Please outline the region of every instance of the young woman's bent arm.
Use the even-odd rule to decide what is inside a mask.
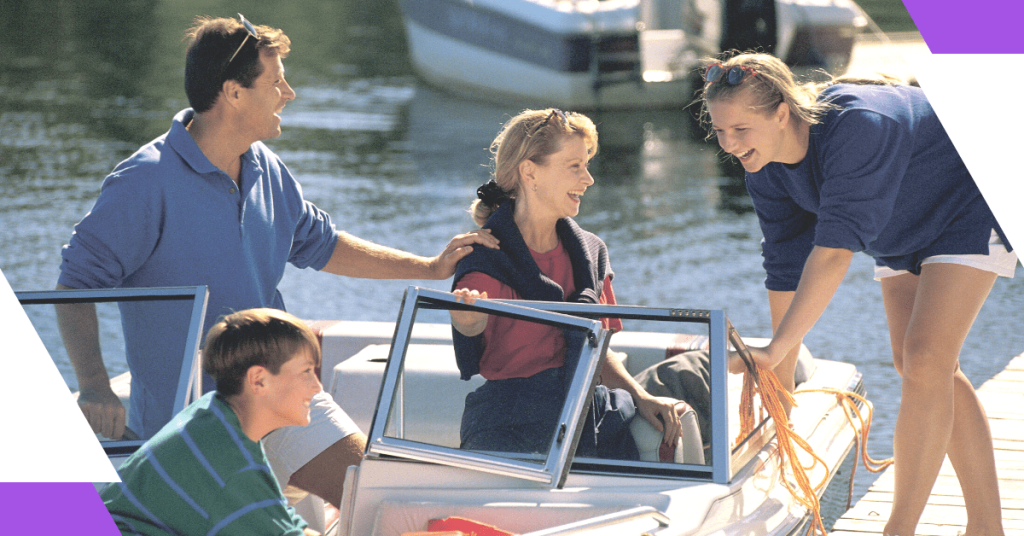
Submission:
[[[795,356],[800,344],[805,336],[821,316],[848,270],[853,254],[852,250],[815,246],[807,259],[796,291],[792,293],[770,293],[774,331],[772,340],[764,349],[753,349],[754,359],[764,368],[775,369],[784,362],[789,354],[793,352],[789,366],[795,365]]]

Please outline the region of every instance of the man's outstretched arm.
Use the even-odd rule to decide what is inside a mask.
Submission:
[[[474,244],[485,247],[498,248],[498,241],[486,228],[473,231],[455,236],[447,245],[441,253],[434,257],[424,257],[364,240],[342,231],[338,233],[339,239],[331,258],[322,270],[333,274],[361,278],[384,279],[421,279],[438,280],[453,276],[457,262],[470,253]]]

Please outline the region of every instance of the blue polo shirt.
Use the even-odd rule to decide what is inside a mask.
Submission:
[[[938,254],[987,254],[992,228],[1008,244],[998,224],[921,89],[915,87],[839,84],[824,89],[818,98],[837,105],[819,123],[811,127],[807,154],[799,164],[770,163],[755,173],[746,173],[746,184],[762,229],[764,266],[767,272],[766,287],[770,290],[795,291],[806,259],[814,245],[862,251],[874,257],[877,264],[918,273],[922,259]]]
[[[203,334],[222,315],[253,307],[285,308],[277,286],[289,262],[301,268],[323,269],[334,251],[338,236],[329,215],[304,199],[299,184],[278,157],[261,142],[254,143],[241,157],[240,187],[205,157],[185,127],[195,113],[190,108],[175,115],[170,130],[119,164],[105,180],[93,209],[76,225],[69,243],[63,249],[59,283],[74,288],[154,287],[208,285],[210,293]],[[169,420],[184,347],[181,332],[182,320],[188,313],[184,305],[171,312],[165,303],[121,303],[127,358],[133,377],[129,427],[148,438]],[[212,378],[205,377],[204,390],[214,389]]]

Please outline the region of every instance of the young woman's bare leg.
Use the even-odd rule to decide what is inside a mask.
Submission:
[[[955,416],[952,434],[947,450],[947,454],[958,476],[968,513],[966,536],[1003,535],[1001,505],[991,433],[985,412],[968,378],[958,369],[955,381]],[[960,477],[965,474],[968,478]]]
[[[958,362],[960,348],[995,280],[995,274],[955,264],[927,264],[920,277],[909,274],[882,279],[882,288],[896,368],[902,377],[903,393],[894,439],[895,469],[895,495],[892,513],[885,529],[886,535],[913,535],[947,450],[963,488],[969,516],[968,535],[1002,534],[1000,509],[991,438],[984,412],[970,384],[959,369]]]

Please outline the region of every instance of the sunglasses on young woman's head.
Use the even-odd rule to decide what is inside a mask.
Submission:
[[[747,66],[739,65],[726,69],[724,65],[720,64],[712,64],[707,66],[704,75],[704,79],[706,83],[711,84],[723,79],[728,85],[733,86],[739,85],[748,73],[753,76],[757,74],[753,68]]]
[[[247,34],[240,45],[231,56],[225,66],[225,70],[230,65],[245,44],[251,36],[257,43],[259,39],[259,35],[254,26],[248,21],[244,17],[240,12],[238,15],[240,21],[247,33]]]

